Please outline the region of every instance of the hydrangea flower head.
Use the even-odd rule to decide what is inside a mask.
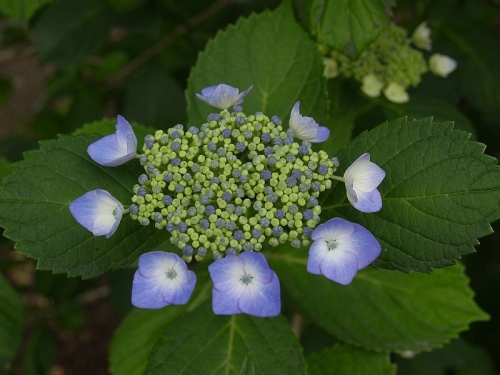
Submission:
[[[121,116],[118,114],[115,134],[108,135],[93,143],[88,147],[87,151],[90,157],[96,162],[104,166],[118,166],[134,158],[137,152],[137,139],[130,124]]]
[[[291,112],[289,125],[291,130],[293,130],[293,136],[302,140],[311,142],[315,143],[322,142],[327,140],[330,134],[330,130],[328,128],[320,126],[313,118],[301,115],[299,109],[300,105],[300,101],[297,101],[293,107]]]
[[[253,87],[253,84],[246,90],[240,93],[238,88],[235,88],[229,85],[224,84],[220,84],[216,86],[212,86],[202,89],[201,94],[196,94],[197,97],[210,105],[223,110],[228,109],[231,107],[242,103],[244,98]]]
[[[139,259],[139,268],[135,273],[132,288],[132,304],[137,307],[144,308],[160,308],[172,304],[179,305],[187,303],[194,289],[196,281],[196,276],[193,271],[188,270],[186,264],[177,254],[160,251],[155,251],[141,255]]]
[[[344,178],[347,192],[347,197],[350,203],[357,209],[363,212],[375,212],[380,210],[382,206],[382,201],[380,193],[377,188],[385,177],[385,171],[374,163],[370,161],[370,154],[366,153],[362,155],[348,167],[344,174]]]
[[[417,47],[424,50],[431,50],[432,45],[432,41],[430,36],[431,32],[430,28],[427,26],[427,22],[423,21],[425,22],[420,23],[413,33],[411,38],[416,47]]]
[[[446,78],[449,74],[455,70],[457,66],[457,62],[453,59],[447,56],[437,53],[432,55],[429,59],[429,67],[430,71],[436,75]]]
[[[90,231],[96,236],[100,236],[104,235],[108,238],[114,234],[121,220],[124,209],[123,205],[107,191],[99,189],[90,191],[71,202],[69,208],[73,216],[77,222]]]
[[[357,271],[367,266],[377,258],[381,251],[381,246],[372,234],[365,228],[358,224],[350,222],[340,218],[334,218],[320,225],[313,231],[312,235],[313,243],[310,248],[307,269],[310,273],[323,275],[329,279],[341,284],[346,285],[350,283],[354,277]]]
[[[409,101],[409,96],[404,87],[398,83],[392,82],[382,91],[388,100],[395,103],[404,103]]]
[[[214,284],[213,291],[213,310],[216,315],[230,315],[244,313],[260,317],[269,317],[279,315],[281,307],[280,294],[280,285],[276,273],[270,269],[265,258],[261,253],[244,251],[239,256],[229,255],[214,262],[208,268]]]

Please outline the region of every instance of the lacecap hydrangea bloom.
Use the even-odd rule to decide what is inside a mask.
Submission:
[[[370,212],[380,210],[381,202],[377,187],[383,177],[366,156],[360,157],[342,177],[334,175],[339,163],[338,158],[330,158],[324,150],[313,151],[311,142],[323,142],[331,132],[311,118],[300,114],[298,102],[292,107],[288,129],[284,128],[281,118],[274,116],[269,118],[260,112],[246,116],[239,104],[251,88],[242,93],[228,85],[219,85],[203,89],[199,98],[223,111],[208,115],[207,122],[198,127],[186,128],[179,124],[165,131],[161,130],[145,137],[142,152],[138,157],[144,170],[133,187],[130,207],[119,212],[128,214],[141,225],[153,225],[159,230],[170,232],[170,242],[181,251],[183,262],[199,261],[211,254],[215,262],[208,267],[214,284],[213,293],[213,311],[222,315],[244,313],[262,317],[278,315],[280,308],[279,280],[260,251],[282,244],[297,248],[310,245],[315,228],[320,222],[321,207],[318,202],[319,193],[331,188],[333,180],[345,182],[349,200],[356,208]],[[195,279],[175,253],[154,252],[142,255],[134,280],[132,298],[134,305],[149,308],[187,302],[194,287]],[[368,236],[358,237],[362,230],[357,230],[350,243],[363,245],[358,249],[361,253],[370,248],[370,255],[378,252],[373,241],[363,242]],[[368,258],[361,255],[356,270],[366,263]],[[101,199],[92,204],[100,209]],[[325,261],[324,268],[334,263]],[[118,224],[113,222],[113,233]],[[231,111],[224,107],[234,105]]]

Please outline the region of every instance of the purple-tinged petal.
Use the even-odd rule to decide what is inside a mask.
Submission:
[[[260,253],[254,252],[242,252],[239,257],[243,262],[243,267],[245,272],[252,274],[255,279],[264,284],[270,283],[273,277],[274,273],[269,267],[268,263],[264,255]]]
[[[159,251],[153,252],[141,255],[139,262],[139,268],[135,273],[132,291],[132,302],[134,306],[146,308],[160,308],[172,304],[178,305],[187,303],[194,289],[196,278],[194,272],[188,270],[186,265],[179,256],[173,253],[167,253]]]
[[[356,254],[358,259],[358,270],[364,268],[374,261],[381,253],[381,248],[380,244],[372,234],[372,233],[359,224],[353,223],[355,227],[355,231],[351,237],[341,240],[342,246]]]
[[[118,166],[132,159],[136,156],[137,146],[137,140],[131,126],[120,114],[117,118],[116,130],[115,134],[108,135],[93,143],[88,147],[87,152],[92,159],[99,164],[105,166]]]
[[[229,255],[224,258],[222,258],[209,265],[208,269],[212,280],[214,284],[214,288],[222,292],[225,292],[234,287],[239,281],[244,271],[243,263],[239,257],[235,255]]]
[[[320,269],[322,274],[329,279],[344,285],[349,284],[352,280],[357,272],[358,268],[358,256],[353,252],[346,249],[337,249],[329,252],[324,258],[320,265]]]
[[[320,265],[322,261],[329,251],[330,251],[327,245],[326,241],[322,240],[317,241],[315,240],[310,247],[308,260],[307,267],[307,271],[314,274],[321,274]]]
[[[132,305],[136,307],[154,309],[161,308],[169,304],[163,297],[163,289],[165,280],[164,276],[158,276],[154,278],[147,278],[143,277],[138,269],[135,273],[132,288]]]
[[[237,287],[235,287],[225,292],[221,292],[214,288],[212,292],[212,308],[214,313],[218,315],[232,315],[242,313],[242,312],[238,305],[240,297],[244,289]]]
[[[239,300],[239,307],[241,311],[247,314],[260,317],[270,317],[279,315],[281,307],[280,292],[280,286],[278,276],[272,271],[272,277],[268,284],[261,284],[257,281],[253,284],[248,285],[247,289],[244,291]]]
[[[300,105],[300,101],[297,101],[294,105],[291,112],[289,124],[290,129],[293,130],[294,136],[299,139],[308,141],[316,143],[325,141],[329,136],[330,132],[327,128],[319,126],[319,125],[313,118],[301,115],[299,109]]]
[[[166,284],[163,289],[163,296],[164,300],[171,304],[179,305],[187,303],[194,289],[196,281],[196,274],[192,271],[188,271],[186,267],[187,282],[182,282],[183,277],[177,277],[174,279],[168,279]]]
[[[234,105],[242,103],[244,97],[253,87],[253,85],[246,90],[239,94],[239,89],[233,87],[229,85],[224,84],[220,84],[216,86],[212,86],[202,89],[201,94],[195,94],[199,99],[214,107],[222,109],[228,109]]]
[[[340,218],[333,218],[315,228],[310,238],[314,241],[322,239],[322,240],[327,241],[349,237],[354,233],[355,229],[354,225],[350,222]]]
[[[378,212],[382,207],[382,199],[379,190],[375,190],[368,193],[362,193],[358,194],[358,198],[357,202],[350,201],[351,204],[358,210],[362,212],[369,213]]]
[[[69,207],[70,211],[77,222],[97,236],[105,235],[108,239],[115,232],[121,219],[124,209],[123,205],[115,198],[105,190],[98,189],[89,192],[71,202]]]

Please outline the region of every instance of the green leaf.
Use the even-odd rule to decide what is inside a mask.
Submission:
[[[97,135],[82,135],[78,136],[63,136],[59,139],[41,142],[40,149],[24,153],[25,160],[12,166],[13,173],[0,182],[0,225],[6,229],[3,235],[17,242],[16,249],[21,253],[38,260],[38,269],[51,270],[56,273],[67,273],[71,276],[81,275],[85,278],[95,277],[108,271],[127,267],[143,253],[152,249],[167,238],[167,231],[158,231],[153,226],[143,227],[127,215],[123,217],[116,233],[107,240],[105,236],[95,237],[72,217],[68,207],[70,202],[91,190],[100,188],[108,191],[117,199],[127,205],[133,195],[132,189],[142,169],[137,160],[133,160],[119,167],[103,167],[91,160],[86,151],[89,144],[98,139]]]
[[[0,354],[0,370],[5,370],[9,368],[11,360],[13,359],[21,342],[23,332],[24,310],[20,299],[16,291],[12,288],[7,280],[0,274]]]
[[[253,358],[251,354],[249,352],[246,356],[241,369],[240,374],[241,375],[255,375],[255,366]]]
[[[11,164],[6,158],[2,157],[0,157],[0,179],[1,179],[7,176],[11,173]]]
[[[464,255],[474,252],[474,246],[478,244],[477,239],[493,232],[489,223],[500,217],[499,203],[500,195],[500,171],[496,159],[483,154],[485,145],[467,140],[470,135],[464,132],[452,130],[453,125],[449,123],[433,123],[431,119],[408,121],[404,119],[398,119],[381,125],[368,132],[364,132],[339,153],[340,168],[337,172],[340,176],[364,152],[370,153],[372,160],[388,173],[379,188],[383,198],[383,206],[380,212],[365,214],[358,211],[347,201],[344,183],[337,183],[329,192],[322,194],[322,219],[340,216],[362,225],[371,231],[382,245],[382,251],[374,266],[409,272],[413,271],[430,272],[433,267],[442,267],[453,264]]]
[[[333,373],[336,375],[363,375],[367,374],[374,375],[396,375],[396,366],[390,363],[389,356],[384,354],[366,351],[362,349],[344,345],[335,345],[334,347],[325,350],[318,354],[311,355],[307,360],[309,375],[329,375]]]
[[[311,30],[319,42],[327,45],[331,48],[340,52],[354,59],[358,58],[361,53],[379,34],[382,28],[390,23],[390,17],[386,10],[386,6],[383,1],[365,0],[313,0],[310,13],[310,22]]]
[[[133,309],[124,319],[114,334],[110,349],[109,359],[110,365],[109,371],[114,375],[142,375],[146,369],[148,358],[154,346],[166,330],[173,322],[194,309],[211,296],[211,292],[212,284],[209,282],[208,271],[206,268],[203,272],[196,272],[197,280],[195,289],[188,303],[184,305],[171,305],[161,309]]]
[[[204,52],[200,53],[196,65],[191,71],[187,93],[189,124],[197,126],[206,122],[207,115],[215,109],[195,97],[195,93],[199,93],[205,87],[225,83],[243,90],[247,89],[250,85],[255,85],[244,100],[243,107],[248,114],[260,111],[269,116],[278,115],[283,119],[288,118],[295,101],[301,100],[301,114],[313,117],[321,124],[325,124],[327,104],[325,86],[325,81],[322,76],[323,66],[321,57],[315,44],[295,21],[288,1],[276,10],[251,15],[248,19],[240,19],[234,26],[230,26],[224,31],[218,33],[214,40],[208,43]]]
[[[468,286],[468,281],[462,265],[435,270],[432,275],[414,273],[409,275],[385,270],[379,270],[369,267],[359,271],[351,284],[344,286],[336,283],[323,276],[310,274],[306,271],[307,259],[307,251],[293,249],[266,254],[271,266],[277,272],[281,284],[293,299],[299,308],[312,318],[316,324],[340,340],[352,345],[376,351],[421,351],[439,347],[465,330],[471,322],[489,319],[487,315],[474,303],[472,290]]]
[[[43,6],[52,0],[4,0],[0,2],[0,11],[10,18],[17,19],[24,19],[27,23],[31,19],[35,12]]]
[[[470,375],[474,374],[489,375],[497,374],[491,357],[487,350],[481,347],[472,345],[462,339],[453,340],[447,345],[441,349],[434,350],[430,353],[419,353],[416,357],[409,359],[405,359],[400,357],[396,357],[398,368],[401,374],[410,375],[441,375],[447,373],[452,373],[458,375]]]
[[[242,314],[230,316],[218,316],[212,313],[210,301],[207,302],[177,321],[166,331],[153,350],[149,359],[149,364],[145,374],[152,375],[169,373],[176,374],[239,374],[244,360],[249,352],[254,359],[255,367],[257,374],[306,374],[306,366],[301,347],[286,320],[281,316],[273,318],[258,318]]]
[[[105,2],[98,0],[61,0],[54,3],[42,14],[35,27],[35,43],[40,59],[45,62],[50,61],[62,66],[81,61],[85,57],[95,52],[106,40],[111,23],[111,18],[108,14]]]

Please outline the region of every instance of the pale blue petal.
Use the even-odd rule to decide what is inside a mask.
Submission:
[[[208,269],[215,288],[220,291],[224,292],[234,287],[234,285],[239,284],[241,277],[244,273],[244,269],[243,262],[238,256],[234,255],[229,255],[224,258],[218,260],[209,265]]]
[[[145,278],[141,273],[139,269],[135,273],[132,288],[132,303],[135,307],[157,309],[169,305],[169,303],[163,297],[163,291],[165,278],[161,276],[158,276],[154,278]]]
[[[318,132],[316,138],[315,138],[309,142],[318,143],[323,142],[327,140],[328,139],[330,135],[330,131],[328,128],[320,126],[318,126]]]
[[[167,270],[174,269],[177,273],[183,283],[186,283],[188,279],[187,272],[187,267],[185,263],[177,254],[160,251],[153,251],[141,255],[139,259],[139,269],[141,270],[141,274],[145,277],[155,277],[166,274]]]
[[[358,192],[357,197],[357,202],[350,201],[351,204],[357,209],[362,212],[369,213],[380,211],[382,207],[382,200],[381,195],[379,191],[375,189],[374,191],[368,193]]]
[[[105,190],[98,189],[89,192],[71,202],[69,207],[70,211],[77,222],[90,231],[96,236],[107,235],[108,239],[114,233],[121,219],[124,209],[123,205]]]
[[[357,191],[369,192],[375,190],[380,184],[386,175],[384,170],[374,163],[370,161],[370,153],[365,153],[358,158],[344,173],[344,177],[347,181],[348,177],[353,182],[353,188]]]
[[[116,130],[115,134],[108,135],[93,143],[88,147],[87,152],[92,159],[99,164],[105,166],[118,166],[132,159],[136,156],[137,140],[130,125],[122,116],[118,116],[118,121],[116,125]]]
[[[272,270],[272,277],[269,283],[263,284],[256,282],[248,286],[239,299],[239,307],[241,311],[247,314],[260,317],[270,317],[279,315],[281,307],[280,290],[279,278]]]
[[[264,255],[260,253],[256,252],[252,252],[244,251],[239,256],[243,263],[244,272],[251,275],[260,282],[265,284],[271,282],[274,272],[270,269],[267,261]]]
[[[352,280],[357,272],[358,268],[358,258],[355,252],[338,247],[333,251],[329,251],[321,263],[320,268],[322,274],[329,279],[338,283],[345,285],[349,284]]]
[[[344,219],[336,217],[338,218],[333,218],[324,223],[319,225],[312,233],[311,237],[314,241],[318,240],[322,240],[327,241],[336,240],[351,236],[355,230],[354,224]]]
[[[243,98],[250,92],[253,87],[253,85],[251,85],[248,89],[237,95],[236,100],[232,105],[237,105],[242,103],[244,99]]]
[[[381,251],[381,247],[379,243],[369,230],[358,224],[354,223],[355,231],[351,237],[342,241],[342,250],[347,249],[357,254],[358,261],[357,270],[364,268],[374,261],[379,256]]]
[[[218,315],[230,315],[242,313],[238,305],[241,294],[244,292],[244,286],[235,287],[224,292],[219,291],[214,287],[212,291],[212,304],[213,312]]]
[[[203,96],[210,97],[218,86],[214,85],[215,86],[212,86],[202,89],[201,94]],[[199,95],[198,93],[197,95]]]
[[[320,265],[323,259],[329,251],[326,241],[319,239],[321,240],[314,241],[311,246],[309,250],[309,254],[307,266],[307,271],[314,274],[321,274]]]
[[[243,102],[243,97],[251,90],[253,86],[250,86],[248,89],[241,93],[239,93],[239,89],[233,87],[229,85],[224,84],[220,84],[216,86],[211,86],[203,89],[201,94],[195,94],[198,98],[214,107],[222,109],[227,109],[236,104],[239,104]]]
[[[172,304],[179,305],[187,303],[194,289],[196,281],[196,276],[194,272],[186,270],[185,274],[187,277],[187,283],[182,282],[180,278],[176,277],[175,279],[171,280],[167,278],[167,282],[163,290],[163,299]]]

